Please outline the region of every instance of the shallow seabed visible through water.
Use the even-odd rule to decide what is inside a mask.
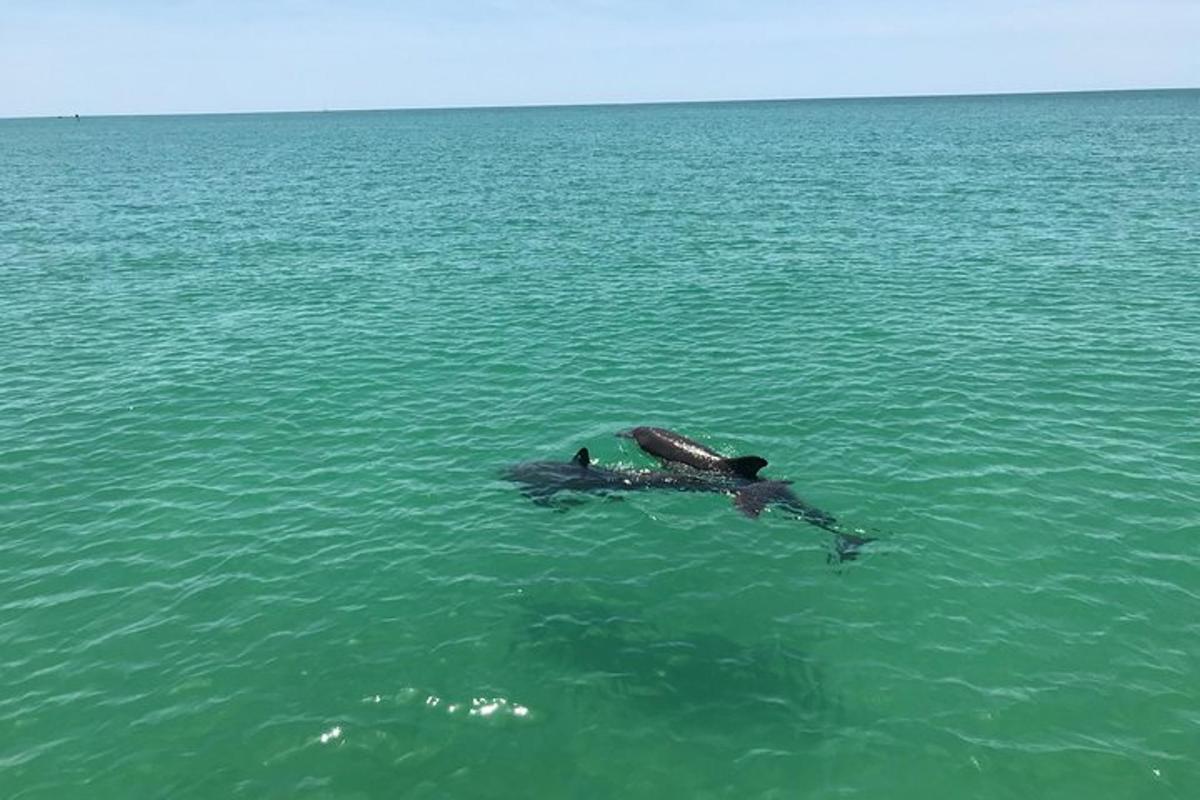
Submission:
[[[1200,173],[1200,92],[576,108],[0,121],[0,798],[181,798],[1200,798],[1200,403]],[[602,466],[651,466],[617,431],[640,423],[670,426],[728,453],[757,453],[808,502],[880,537],[857,562],[828,564],[829,535],[775,510],[750,521],[722,495],[645,492],[537,507],[499,476],[512,462],[567,458],[583,445]]]

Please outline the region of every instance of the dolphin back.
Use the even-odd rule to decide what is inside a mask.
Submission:
[[[749,480],[758,480],[757,473],[769,463],[759,456],[726,457],[705,445],[668,429],[643,426],[619,432],[618,436],[634,439],[644,452],[666,463],[684,465],[700,471],[723,472]]]
[[[780,481],[759,481],[741,487],[734,492],[734,506],[745,515],[752,518],[757,518],[771,503],[787,502],[794,496],[788,488],[787,483]]]

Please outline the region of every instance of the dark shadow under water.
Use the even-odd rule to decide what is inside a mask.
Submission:
[[[815,733],[828,725],[837,707],[826,688],[821,670],[811,657],[778,641],[746,645],[719,634],[696,631],[669,632],[616,606],[589,601],[528,601],[522,604],[522,621],[512,654],[540,661],[557,676],[558,683],[608,702],[620,702],[675,727],[683,727],[693,732],[785,726],[795,733]]]

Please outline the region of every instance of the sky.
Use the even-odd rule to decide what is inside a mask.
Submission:
[[[181,113],[984,93],[1200,86],[1200,0],[596,0],[0,0],[0,117],[76,114]]]

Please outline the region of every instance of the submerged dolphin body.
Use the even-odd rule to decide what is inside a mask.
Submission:
[[[789,487],[790,482],[781,480],[749,480],[732,475],[696,471],[680,472],[615,469],[592,466],[587,448],[581,448],[569,462],[540,461],[512,465],[504,471],[503,478],[519,485],[522,493],[536,504],[549,506],[560,492],[587,492],[604,495],[619,492],[641,491],[654,489],[725,494],[733,495],[735,507],[748,517],[756,518],[769,506],[776,505],[797,515],[800,519],[835,534],[834,551],[829,558],[840,562],[857,559],[859,547],[872,539],[842,531],[832,516],[805,503]]]
[[[751,516],[757,516],[767,505],[776,504],[794,513],[802,520],[835,534],[835,549],[839,561],[856,559],[860,547],[875,539],[842,530],[835,517],[806,503],[787,487],[790,481],[772,481],[761,478],[757,473],[769,463],[759,456],[725,457],[708,447],[676,432],[661,428],[640,426],[616,434],[620,437],[633,439],[644,452],[658,459],[666,466],[681,466],[689,468],[688,474],[711,473],[737,476],[745,481],[743,487],[757,483],[779,485],[762,492],[748,492],[746,501],[757,506],[756,510],[749,511],[734,497],[740,508]],[[765,502],[758,504],[765,497]]]
[[[634,439],[642,450],[667,465],[681,464],[700,471],[725,473],[751,480],[758,479],[757,473],[768,464],[767,460],[755,455],[731,458],[723,456],[704,445],[676,432],[661,428],[640,426],[617,434],[618,436]]]
[[[757,517],[768,505],[797,503],[804,506],[783,481],[749,481],[732,475],[615,469],[592,466],[587,448],[581,448],[569,462],[531,462],[514,465],[505,470],[504,478],[520,485],[522,493],[538,504],[549,504],[558,493],[566,491],[590,492],[601,494],[657,489],[726,494],[733,494],[735,506],[748,517]]]

